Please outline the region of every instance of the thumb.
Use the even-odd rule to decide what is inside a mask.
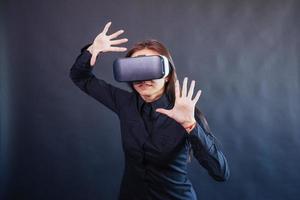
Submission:
[[[171,110],[161,109],[163,108],[160,108],[156,109],[156,111],[157,112],[167,115],[169,118],[171,115]]]
[[[96,60],[96,53],[93,53],[90,61],[90,65],[93,66],[95,64]]]

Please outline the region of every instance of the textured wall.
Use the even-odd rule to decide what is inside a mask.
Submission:
[[[263,199],[281,200],[298,199],[300,194],[300,161],[299,157],[300,143],[299,123],[300,107],[299,37],[300,33],[299,15],[300,2],[295,0],[250,0],[246,1],[230,0],[159,1],[34,1],[3,1],[5,22],[1,34],[1,155],[2,199],[79,199],[116,199],[123,167],[123,161],[118,120],[117,116],[74,86],[68,76],[69,70],[81,47],[92,40],[109,19],[113,22],[111,32],[123,28],[129,41],[127,48],[140,39],[155,38],[168,45],[174,58],[180,80],[187,76],[196,80],[196,87],[203,90],[198,106],[206,115],[212,129],[222,144],[223,151],[228,159],[232,174],[229,182],[219,183],[213,181],[195,159],[189,166],[189,176],[193,183],[199,199]],[[127,86],[114,82],[112,72],[112,63],[115,58],[125,55],[122,53],[102,54],[95,69],[95,75],[122,88]]]

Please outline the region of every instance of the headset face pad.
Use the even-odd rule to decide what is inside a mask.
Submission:
[[[158,79],[166,77],[170,72],[171,70],[171,65],[167,58],[165,56],[159,55],[155,55],[151,56],[142,56],[116,59],[113,64],[114,79],[120,82],[138,82],[148,80]]]

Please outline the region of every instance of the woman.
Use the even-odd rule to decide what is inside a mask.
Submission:
[[[193,99],[195,80],[192,81],[189,90],[187,86],[188,79],[184,78],[181,90],[176,74],[174,64],[170,74],[166,78],[128,83],[133,91],[129,92],[113,86],[96,77],[92,73],[92,69],[100,52],[120,52],[128,50],[123,47],[111,46],[126,43],[127,39],[115,39],[125,31],[120,30],[110,35],[106,35],[112,22],[105,24],[104,30],[97,36],[92,44],[83,48],[70,72],[70,77],[78,87],[117,114],[120,120],[123,150],[125,157],[125,167],[119,194],[119,199],[141,200],[150,199],[174,200],[197,199],[196,195],[191,183],[187,177],[187,165],[191,150],[198,161],[216,181],[226,181],[229,176],[229,168],[225,157],[217,147],[204,117],[195,106],[201,94],[200,89]],[[127,58],[143,55],[164,55],[173,63],[170,53],[162,44],[154,40],[148,40],[136,44],[127,54]]]

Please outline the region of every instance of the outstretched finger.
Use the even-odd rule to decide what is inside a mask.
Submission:
[[[127,42],[129,40],[126,38],[122,38],[124,39],[113,40],[111,41],[111,45],[117,45],[122,44]]]
[[[106,34],[107,33],[110,26],[111,26],[112,22],[108,22],[105,26],[102,32],[102,33]]]
[[[125,47],[111,47],[110,46],[109,51],[119,52],[123,52],[127,50],[127,48]]]
[[[193,80],[192,80],[190,88],[189,87],[188,98],[190,98],[191,99],[193,94],[195,85],[195,81]]]
[[[192,101],[196,104],[199,99],[202,92],[203,91],[199,90],[198,91],[195,97]]]
[[[114,33],[108,36],[110,40],[111,39],[115,39],[116,38],[123,33],[124,33],[124,30],[120,30],[118,31],[117,31]]]
[[[93,66],[95,64],[96,60],[97,57],[95,53],[93,53],[90,61],[90,65]]]
[[[186,97],[187,91],[187,83],[188,79],[186,76],[183,81],[182,93],[182,97]]]
[[[175,95],[176,99],[179,98],[180,98],[180,89],[179,80],[176,80],[175,85]]]

